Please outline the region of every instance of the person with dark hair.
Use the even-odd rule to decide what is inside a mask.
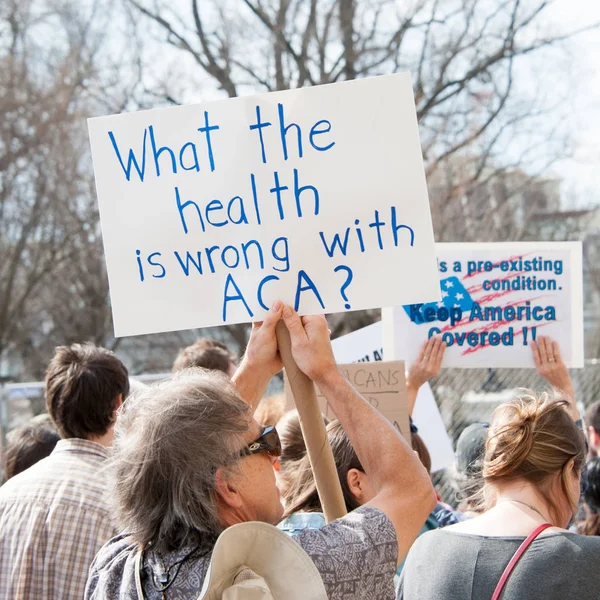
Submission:
[[[214,339],[208,338],[200,338],[189,346],[181,350],[175,360],[172,369],[173,373],[189,368],[200,368],[220,371],[231,377],[233,376],[237,367],[236,362],[236,356],[230,351],[226,345]]]
[[[600,536],[600,457],[595,457],[587,462],[586,469],[586,484],[582,495],[583,503],[584,516],[577,524],[576,528],[577,532],[583,535],[594,536]]]
[[[394,598],[393,576],[399,560],[403,558],[436,500],[429,476],[399,432],[354,389],[336,366],[325,316],[301,317],[290,307],[275,303],[262,324],[254,327],[246,355],[231,382],[215,372],[184,371],[138,396],[125,406],[118,420],[114,454],[108,474],[114,512],[124,533],[103,546],[91,566],[85,600],[160,599],[196,600],[205,582],[218,535],[232,525],[256,520],[273,525],[280,521],[283,511],[272,465],[282,449],[276,429],[262,427],[252,414],[275,368],[282,368],[274,329],[282,316],[289,333],[292,354],[299,369],[316,383],[346,431],[362,467],[370,473],[371,501],[319,530],[304,530],[296,539],[319,571],[329,599],[386,600]]]
[[[598,456],[600,453],[600,401],[596,401],[587,407],[584,417],[584,421],[586,428],[587,439],[589,444],[589,453],[590,457]]]
[[[298,411],[295,409],[287,412],[280,418],[276,425],[277,430],[281,441],[282,451],[280,456],[276,465],[277,477],[277,486],[281,493],[283,503],[287,497],[289,487],[295,482],[298,464],[306,455],[307,451],[305,441],[303,435]],[[322,414],[325,427],[329,425],[329,420]],[[315,522],[321,523],[321,519]]]
[[[418,428],[411,422],[411,444],[413,449],[417,454],[421,462],[428,472],[431,473],[431,464],[432,466],[431,456],[427,447],[424,441],[421,437],[418,432]]]
[[[117,410],[129,393],[129,383],[127,369],[112,352],[88,343],[58,348],[46,371],[45,394],[48,412],[61,438],[50,455],[8,481],[0,490],[0,598],[19,600],[38,598],[53,598],[64,600],[80,600],[83,595],[89,567],[97,551],[116,532],[104,497],[106,481],[102,470],[112,441]]]
[[[281,466],[278,482],[285,508],[284,520],[277,526],[290,536],[297,536],[305,529],[320,529],[326,524],[314,477],[304,449],[304,442],[299,427],[294,427],[297,421],[292,412],[286,421],[284,430],[287,434],[282,440]],[[348,437],[338,421],[332,421],[326,428],[328,438],[332,451],[347,511],[352,511],[369,502],[375,493],[370,477],[363,467]],[[452,511],[450,507],[438,502],[422,526],[419,535],[436,528],[456,523],[465,517]],[[428,451],[415,426],[411,423],[411,439],[412,447],[429,474],[431,464],[431,459]],[[397,576],[401,573],[403,563],[397,567]],[[405,495],[410,496],[410,490],[406,490]],[[290,429],[296,435],[289,435]]]
[[[289,463],[293,463],[303,458],[306,454],[307,450],[301,427],[299,414],[297,410],[293,409],[285,413],[277,423],[276,427],[282,443],[282,453],[280,457],[280,462],[282,466]],[[325,426],[329,425],[329,421],[323,416]]]
[[[52,421],[48,414],[42,414],[34,417],[26,424],[9,432],[6,437],[6,448],[4,456],[4,467],[6,480],[26,470],[42,459],[50,455],[60,438]]]
[[[284,461],[281,472],[285,473],[287,485],[282,490],[282,499],[285,507],[284,520],[278,527],[289,533],[295,534],[306,528],[319,528],[325,525],[321,504],[308,456],[304,453],[299,460],[288,463]],[[367,502],[375,495],[375,491],[360,461],[339,421],[335,420],[329,423],[326,428],[328,438],[332,451],[347,511],[351,512]],[[282,453],[286,447],[282,440]]]
[[[461,433],[457,441],[456,446],[453,479],[457,498],[460,502],[457,510],[470,517],[475,516],[481,512],[479,493],[483,487],[482,468],[489,428],[489,422],[479,422],[468,425]]]
[[[421,530],[419,535],[436,528],[443,527],[459,522],[467,518],[463,513],[454,511],[452,507],[442,502],[438,495],[438,503],[426,521]],[[411,444],[413,449],[417,454],[421,462],[431,476],[431,457],[428,449],[424,441],[418,433],[418,429],[411,418],[410,424],[411,432]],[[400,566],[398,570],[398,575],[402,571]]]

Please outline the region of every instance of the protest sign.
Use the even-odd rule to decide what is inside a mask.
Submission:
[[[412,417],[419,430],[419,434],[425,443],[431,456],[432,472],[451,467],[454,461],[454,451],[452,441],[446,430],[441,414],[430,386],[427,382],[419,390]],[[371,325],[339,337],[332,341],[332,345],[335,357],[338,362],[359,362],[383,360],[382,345],[382,322],[377,322]]]
[[[431,458],[431,471],[433,472],[453,466],[455,458],[453,443],[447,431],[431,387],[429,383],[425,383],[419,389],[412,416],[413,421],[417,425],[419,434],[425,443]]]
[[[583,367],[582,251],[580,242],[526,242],[520,243],[458,244],[436,244],[442,301],[386,309],[382,312],[384,325],[384,349],[387,356],[409,361],[415,360],[422,342],[434,335],[441,335],[448,346],[444,356],[443,366],[468,368],[487,367],[535,367],[529,343],[539,335],[549,336],[559,343],[564,360],[569,367]]]
[[[302,314],[339,312],[439,299],[432,228],[410,75],[406,73],[201,104],[95,118],[88,120],[116,336],[122,336],[260,320],[276,299],[293,306]]]
[[[332,346],[336,362],[340,364],[355,362],[368,362],[383,361],[383,355],[381,323],[380,321],[332,340]]]
[[[410,432],[404,363],[400,361],[385,362],[380,361],[372,363],[355,363],[339,365],[340,370],[360,394],[402,432],[406,439],[410,441]],[[326,399],[317,387],[316,392],[321,411],[327,418],[331,420],[336,418]],[[285,381],[285,395],[288,409],[294,408],[286,376]]]

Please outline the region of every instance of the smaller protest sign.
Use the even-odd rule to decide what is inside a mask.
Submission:
[[[337,364],[342,364],[356,362],[374,362],[383,360],[382,336],[381,325],[380,321],[332,340],[332,346]]]
[[[582,251],[580,242],[559,242],[547,243],[522,242],[518,243],[460,244],[436,244],[442,301],[383,309],[382,313],[384,326],[383,344],[386,355],[411,362],[416,358],[423,342],[435,335],[441,336],[447,345],[443,366],[465,368],[498,367],[534,367],[530,344],[539,335],[549,336],[559,343],[564,360],[569,367],[583,367]]]
[[[419,389],[412,416],[414,422],[418,428],[418,433],[425,443],[431,458],[431,471],[433,472],[452,467],[454,463],[455,455],[452,441],[447,432],[442,416],[435,399],[430,383],[425,383]]]
[[[430,454],[432,466],[432,472],[451,467],[454,461],[454,451],[452,441],[448,434],[430,385],[426,382],[419,390],[412,417],[414,422],[419,428],[419,434],[425,443]],[[383,360],[382,341],[382,322],[380,321],[333,340],[332,345],[335,357],[338,363],[379,361]]]
[[[341,371],[359,393],[375,408],[400,430],[406,439],[410,441],[410,432],[404,363],[400,361],[385,362],[379,361],[366,363],[355,363],[339,365]],[[331,420],[336,418],[326,399],[317,386],[316,391],[319,404],[324,415]],[[286,376],[285,381],[285,389],[286,401],[288,409],[294,409],[293,401],[288,381]]]

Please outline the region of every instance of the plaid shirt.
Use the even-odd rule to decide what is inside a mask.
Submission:
[[[105,487],[102,467],[108,455],[107,448],[97,443],[81,439],[66,439],[59,441],[51,455],[10,480],[0,488],[0,598],[15,600],[79,600],[83,598],[89,567],[96,553],[105,542],[116,533],[103,498]]]

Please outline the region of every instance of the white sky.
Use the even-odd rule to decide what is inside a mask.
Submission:
[[[600,28],[580,35],[568,44],[573,48],[572,63],[574,77],[577,83],[573,90],[572,113],[572,132],[575,143],[573,159],[563,161],[552,168],[563,180],[563,198],[568,205],[570,195],[576,196],[578,206],[600,205]],[[576,29],[600,21],[600,2],[596,0],[555,0],[554,4],[549,7],[547,16],[554,20],[558,26]]]
[[[564,56],[551,52],[531,55],[531,60],[520,61],[517,68],[521,70],[520,85],[538,86],[545,90],[550,100],[555,96],[558,102],[563,96],[568,98],[566,107],[562,107],[556,118],[571,134],[570,158],[554,163],[544,175],[559,177],[563,181],[561,186],[563,205],[568,208],[574,205],[578,207],[600,206],[600,28],[579,35],[564,42]],[[169,82],[175,96],[187,102],[201,102],[223,97],[223,93],[217,91],[210,77],[200,74],[192,60],[178,52],[172,53],[163,46],[156,46],[156,64],[176,64],[178,68],[174,70]],[[600,0],[554,0],[544,12],[540,22],[544,27],[550,24],[554,33],[577,30],[595,23],[600,23]],[[189,10],[188,0],[172,0],[173,6]],[[181,70],[186,63],[189,67],[190,78],[180,78]],[[157,69],[162,75],[166,71]],[[182,94],[176,93],[181,88]]]

